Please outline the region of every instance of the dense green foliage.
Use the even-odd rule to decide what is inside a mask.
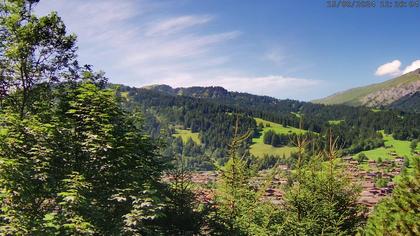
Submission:
[[[343,175],[343,169],[333,164],[333,172],[329,172],[327,167],[323,167],[317,163],[312,163],[303,169],[304,174],[297,176],[293,183],[287,190],[285,197],[285,210],[288,214],[281,234],[304,235],[350,235],[355,233],[357,229],[361,226],[364,220],[361,214],[363,211],[361,207],[357,205],[357,201],[360,191],[351,180],[347,176]]]
[[[334,176],[330,176],[324,172],[320,171],[319,172],[311,173],[299,178],[299,182],[292,185],[285,196],[287,217],[282,232],[284,234],[305,235],[321,235],[325,234],[334,235],[352,235],[363,222],[363,218],[359,215],[361,212],[356,203],[359,193],[357,189],[351,188],[352,184],[349,180],[344,177],[338,177],[336,172]]]
[[[249,132],[241,136],[235,135],[229,147],[229,159],[224,166],[219,168],[221,177],[220,177],[216,187],[215,208],[210,216],[210,221],[213,226],[213,230],[212,234],[219,235],[269,235],[274,231],[274,227],[279,224],[281,219],[279,210],[272,204],[261,199],[263,193],[255,190],[251,181],[252,173],[251,169],[248,165],[243,156],[239,155],[237,151],[241,143],[247,139],[250,134]],[[264,190],[264,186],[260,189]]]
[[[184,161],[179,159],[176,165],[165,174],[171,179],[165,195],[165,205],[162,212],[165,216],[160,218],[157,222],[161,230],[164,235],[195,235],[200,234],[205,225],[205,216],[208,212],[206,211],[207,207],[206,205],[199,202],[194,191],[194,187],[191,181],[191,172],[186,169]]]
[[[163,206],[162,188],[160,181],[161,173],[165,166],[163,160],[158,155],[159,149],[151,139],[143,133],[138,114],[125,112],[115,92],[104,88],[104,80],[100,74],[93,73],[88,66],[79,67],[75,58],[75,37],[66,33],[64,24],[55,13],[38,18],[31,13],[36,1],[5,1],[0,4],[1,14],[0,22],[2,43],[0,56],[3,70],[1,75],[0,148],[0,231],[2,235],[95,235],[135,234],[159,231],[150,223],[160,216]]]
[[[153,218],[160,205],[154,198],[157,193],[161,171],[163,167],[162,162],[157,156],[158,149],[143,133],[136,117],[128,114],[123,111],[113,91],[100,89],[97,85],[89,82],[73,85],[60,87],[54,103],[46,112],[38,110],[36,114],[26,114],[24,118],[19,118],[19,114],[9,111],[1,116],[3,122],[0,152],[1,160],[1,182],[3,209],[2,233],[17,234],[51,232],[51,234],[74,234],[79,231],[94,232],[102,234],[112,234],[123,231],[132,232],[142,231],[149,218]],[[149,206],[144,202],[151,202]]]
[[[346,154],[383,145],[381,129],[394,134],[396,138],[412,140],[411,150],[415,153],[419,132],[419,118],[412,114],[389,111],[373,112],[365,108],[332,107],[239,93],[230,93],[221,88],[204,88],[174,89],[163,86],[145,89],[109,86],[102,73],[94,73],[90,66],[79,66],[76,57],[76,37],[66,33],[65,25],[55,12],[43,17],[36,17],[32,11],[38,0],[7,0],[0,3],[0,63],[1,67],[0,84],[0,235],[291,235],[332,235],[353,234],[364,223],[363,210],[356,202],[360,190],[344,173],[344,167],[339,164],[337,146],[343,147]],[[406,173],[392,196],[378,206],[366,229],[367,233],[418,234],[419,160],[413,159],[414,167],[405,169]],[[262,125],[257,125],[254,117],[260,117],[287,127],[299,127],[300,133],[283,135],[270,131],[264,132],[263,141],[274,146],[294,145],[297,152],[287,158],[268,155],[256,160],[248,151],[253,138],[261,137]],[[188,168],[212,169],[215,165],[219,174],[210,200],[200,202]],[[287,174],[288,182],[282,204],[275,205],[262,196],[276,173],[278,163],[293,167]],[[273,168],[265,181],[256,182],[257,170]],[[175,134],[181,129],[195,134],[196,142],[191,137],[185,140]],[[330,125],[328,120],[344,120]],[[340,136],[332,141],[332,133]],[[366,156],[360,155],[360,161],[366,160]],[[300,119],[306,118],[305,127]]]

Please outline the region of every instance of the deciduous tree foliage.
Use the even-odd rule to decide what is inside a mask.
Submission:
[[[0,5],[0,235],[164,235],[203,234],[226,235],[329,235],[353,234],[363,221],[363,213],[356,203],[358,190],[343,173],[343,168],[336,163],[336,144],[344,146],[349,153],[382,145],[382,138],[376,131],[382,129],[402,139],[418,139],[418,119],[415,115],[386,111],[382,115],[363,108],[332,107],[289,101],[278,101],[271,98],[238,93],[229,94],[233,99],[223,99],[227,92],[217,87],[214,92],[203,90],[208,97],[198,100],[192,97],[179,97],[150,91],[125,88],[116,90],[107,85],[102,73],[94,73],[89,65],[80,67],[76,59],[76,36],[67,34],[65,26],[55,12],[41,18],[33,15],[32,11],[38,0],[4,0]],[[252,179],[253,173],[246,148],[251,142],[251,135],[257,136],[262,127],[257,127],[253,116],[296,127],[300,124],[291,112],[300,112],[310,118],[305,129],[316,131],[319,135],[294,136],[299,152],[294,155],[292,174],[281,206],[275,206],[261,198],[265,185],[256,186]],[[225,164],[218,169],[220,176],[216,185],[214,201],[206,207],[197,203],[192,186],[184,169],[176,169],[168,173],[175,181],[167,185],[160,179],[168,161],[160,155],[161,147],[144,132],[143,121],[135,109],[146,111],[147,130],[155,137],[160,137],[160,128],[166,125],[159,123],[153,113],[160,114],[173,125],[180,125],[200,134],[202,146],[190,140],[184,145],[181,139],[171,139],[172,127],[167,127],[170,144],[165,150],[166,156],[185,154],[196,167],[209,166],[209,159],[202,156],[210,153],[214,156],[227,159]],[[378,206],[366,229],[367,234],[419,234],[419,161],[415,160],[414,174],[405,176],[391,197]],[[272,133],[263,139],[274,146],[287,144],[286,137]],[[275,166],[278,160],[274,157],[265,157],[255,169]],[[134,99],[123,104],[118,94],[125,91]],[[341,135],[337,140],[327,139],[327,132]],[[338,125],[328,125],[327,120],[345,120]],[[241,111],[241,115],[235,121],[234,111]],[[327,150],[317,158],[314,152]],[[199,154],[201,159],[191,160]]]
[[[60,81],[65,77],[74,74],[79,67],[77,63],[75,51],[76,36],[72,35],[66,34],[66,27],[57,14],[53,12],[46,16],[38,17],[33,14],[33,10],[36,4],[40,0],[7,0],[0,2],[0,69],[0,100],[8,96],[7,102],[23,116],[31,108],[30,104],[36,101],[39,97],[34,94],[33,87],[38,84],[45,82],[51,83]]]
[[[150,138],[144,135],[138,113],[125,113],[114,90],[104,89],[102,75],[92,72],[89,67],[80,68],[75,59],[75,36],[66,34],[64,23],[55,13],[39,18],[32,14],[33,8],[38,1],[3,1],[0,5],[1,14],[0,23],[1,50],[0,61],[2,68],[0,80],[1,87],[0,136],[0,235],[102,235],[155,233],[159,230],[152,223],[161,215],[162,203],[160,177],[164,167],[162,159],[157,156],[159,149]]]
[[[2,194],[2,231],[12,234],[21,234],[52,231],[61,234],[72,234],[76,232],[95,232],[103,234],[111,234],[124,231],[137,233],[142,231],[148,223],[158,216],[160,205],[158,192],[160,175],[163,168],[163,162],[157,156],[158,149],[149,138],[143,134],[136,114],[128,114],[123,111],[113,91],[102,89],[90,82],[83,82],[72,88],[59,88],[61,96],[57,97],[58,101],[54,109],[47,111],[49,119],[41,119],[42,115],[26,115],[24,119],[19,119],[19,114],[10,112],[0,115],[3,122],[0,150],[0,174]]]

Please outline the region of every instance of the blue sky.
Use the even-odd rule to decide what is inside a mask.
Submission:
[[[286,98],[309,100],[326,96],[341,90],[383,81],[420,67],[420,8],[387,9],[378,7],[371,9],[332,9],[326,7],[326,1],[267,0],[263,1],[211,0],[186,0],[166,1],[144,0],[42,0],[37,9],[37,13],[43,15],[55,9],[63,19],[70,30],[78,35],[80,62],[94,65],[96,69],[105,71],[111,82],[135,86],[155,84],[168,84],[172,86],[222,86],[230,90]]]

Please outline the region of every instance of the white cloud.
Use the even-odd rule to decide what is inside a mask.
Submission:
[[[392,76],[397,76],[401,74],[400,67],[401,66],[401,62],[398,60],[394,60],[394,61],[386,63],[378,67],[375,73],[376,76],[383,76],[387,75]]]
[[[207,15],[203,16],[198,16],[188,15],[186,16],[182,16],[169,19],[160,21],[156,23],[151,24],[149,28],[147,29],[146,34],[147,36],[164,35],[172,34],[186,29],[195,26],[199,25],[204,24],[212,20],[212,17]]]
[[[202,75],[198,74],[194,75],[190,74],[176,74],[169,79],[159,80],[160,83],[164,83],[176,87],[201,86],[221,86],[231,91],[248,92],[248,93],[264,95],[280,98],[298,98],[298,94],[304,93],[322,85],[323,81],[289,77],[279,75],[257,76],[235,75],[236,74],[228,75]]]
[[[235,29],[218,32],[204,30],[205,24],[211,24],[215,17],[209,15],[193,15],[189,14],[172,16],[168,13],[172,3],[143,0],[131,0],[119,1],[117,5],[114,0],[42,0],[37,8],[37,12],[43,15],[55,9],[63,19],[70,32],[74,32],[78,35],[79,53],[81,63],[93,64],[96,69],[101,69],[105,71],[111,82],[126,84],[132,86],[142,86],[155,83],[164,83],[174,86],[191,86],[195,85],[208,86],[223,86],[230,90],[262,94],[283,98],[287,97],[301,99],[309,97],[307,91],[318,86],[320,81],[287,77],[276,74],[269,76],[250,76],[254,68],[243,66],[239,69],[232,66],[234,51],[235,47],[234,42],[242,33]],[[270,59],[281,64],[282,56],[279,51],[274,51],[266,56]],[[230,43],[229,50],[223,50]]]
[[[172,61],[176,60],[176,63],[179,63],[179,59],[186,59],[195,57],[207,53],[212,47],[235,38],[239,35],[239,32],[233,31],[222,33],[205,35],[201,36],[197,35],[186,35],[173,38],[162,38],[150,40],[145,39],[137,42],[132,42],[127,48],[120,47],[124,52],[125,57],[116,64],[123,67],[136,65],[153,61],[159,64],[166,63],[175,63]]]
[[[419,68],[420,68],[420,60],[416,60],[414,61],[408,66],[404,69],[403,74],[405,74],[415,70]]]
[[[210,33],[198,33],[188,30],[195,26],[201,26],[212,21],[213,17],[209,15],[187,15],[174,17],[162,16],[162,12],[166,12],[168,2],[157,6],[154,1],[141,1],[127,0],[117,4],[112,0],[92,0],[88,1],[76,0],[69,1],[61,0],[46,0],[40,2],[37,8],[38,13],[45,14],[52,10],[57,10],[71,32],[75,32],[78,36],[79,46],[79,53],[82,63],[89,63],[94,65],[98,68],[106,71],[112,82],[135,84],[139,86],[148,82],[151,76],[156,77],[166,76],[170,69],[174,74],[205,67],[222,66],[230,60],[230,56],[220,52],[216,52],[219,47],[226,43],[240,36],[240,32],[236,30]]]
[[[408,73],[417,69],[420,68],[420,60],[416,60],[411,63],[410,65],[406,66],[404,70],[400,70],[401,64],[402,63],[398,60],[394,60],[394,61],[386,63],[378,67],[375,73],[376,76],[397,76]]]

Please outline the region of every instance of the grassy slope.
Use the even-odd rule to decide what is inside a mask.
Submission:
[[[121,97],[126,98],[124,99],[129,99],[128,94],[128,92],[121,92]]]
[[[172,136],[177,137],[181,137],[181,138],[185,144],[187,142],[190,137],[195,143],[200,144],[201,144],[200,138],[199,137],[199,133],[193,133],[189,130],[179,129],[175,129],[176,131],[176,133]]]
[[[342,123],[343,122],[345,121],[343,120],[329,120],[328,123],[332,125],[338,125]]]
[[[378,160],[378,158],[382,158],[384,160],[390,159],[394,159],[394,158],[390,153],[394,152],[399,156],[406,157],[410,157],[412,156],[410,146],[411,141],[406,141],[396,140],[390,135],[384,135],[385,147],[382,147],[366,151],[360,152],[366,154],[366,156],[370,159],[374,160]],[[420,151],[420,145],[416,149]]]
[[[304,130],[289,126],[285,127],[283,125],[276,123],[264,120],[259,118],[255,118],[256,123],[258,124],[262,123],[264,125],[263,132],[263,133],[269,130],[273,130],[275,132],[279,134],[285,134],[292,133],[301,134],[306,132],[306,130]],[[263,138],[263,135],[261,135],[259,139],[260,139],[262,143]],[[267,125],[267,124],[271,127],[266,127]]]
[[[287,147],[289,146],[283,147],[273,147],[273,146],[262,143],[258,143],[251,145],[250,153],[258,157],[262,157],[267,154],[270,155],[278,155],[279,157],[283,157],[284,154],[286,157],[290,156],[291,153],[297,151],[297,148],[295,147]]]
[[[420,75],[412,73],[408,73],[399,77],[380,83],[370,85],[362,87],[354,88],[343,92],[337,93],[325,98],[321,99],[313,100],[314,103],[331,104],[339,104],[356,105],[360,105],[360,99],[369,94],[377,91],[383,89],[394,87],[400,84],[408,83],[413,82],[420,79]]]
[[[272,130],[277,133],[280,134],[294,133],[301,134],[307,131],[299,129],[292,127],[284,127],[280,124],[264,120],[259,118],[255,118],[256,124],[263,123],[264,125],[263,132],[259,138],[254,138],[251,147],[250,151],[253,155],[261,157],[266,154],[273,155],[279,155],[281,158],[284,154],[286,156],[290,156],[291,152],[296,151],[296,147],[275,147],[263,143],[263,137],[265,132]],[[268,123],[271,127],[265,127]]]

